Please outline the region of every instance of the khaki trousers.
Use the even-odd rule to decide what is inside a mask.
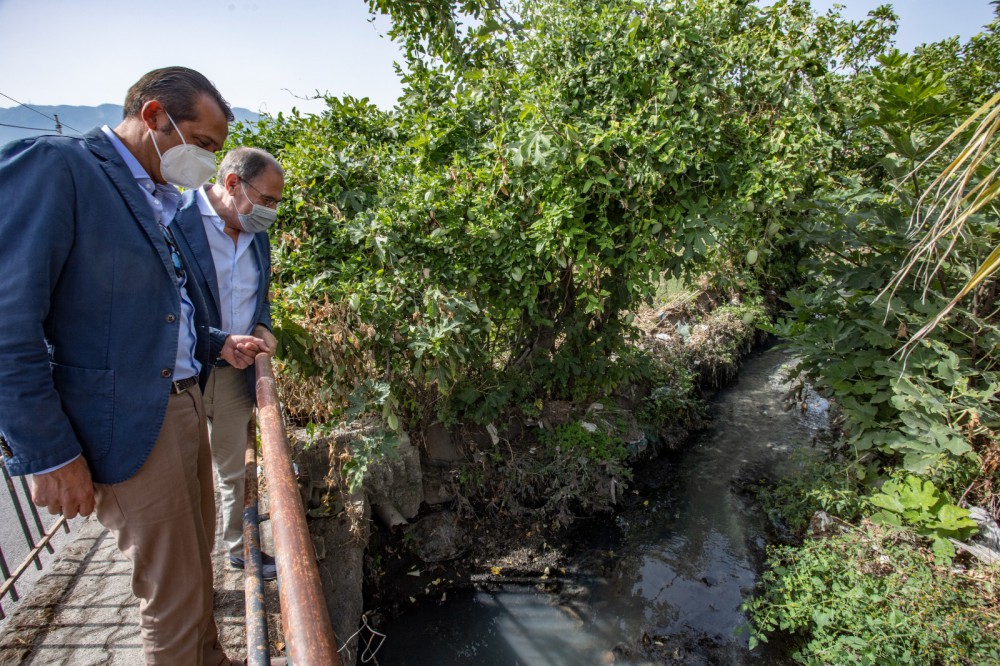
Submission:
[[[215,515],[209,446],[201,393],[197,385],[187,391],[170,397],[164,423],[150,456],[134,476],[119,484],[95,484],[97,517],[115,536],[119,549],[132,563],[132,591],[139,600],[140,626],[146,664],[218,666],[229,663],[219,643],[213,613],[213,573],[211,555]]]
[[[219,478],[221,501],[220,511],[224,546],[230,556],[243,559],[243,526],[242,519],[245,489],[245,455],[248,425],[253,413],[254,403],[249,391],[245,370],[238,370],[230,366],[213,367],[205,392],[204,403],[209,425],[212,458],[216,474]]]

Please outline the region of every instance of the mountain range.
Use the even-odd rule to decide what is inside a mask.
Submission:
[[[0,145],[16,139],[44,134],[57,134],[57,129],[53,118],[57,117],[62,127],[62,134],[73,136],[84,133],[95,127],[106,124],[114,128],[122,119],[122,106],[108,103],[97,106],[41,105],[19,106],[8,108],[0,108]],[[234,107],[232,110],[237,121],[257,121],[258,114],[244,108]]]

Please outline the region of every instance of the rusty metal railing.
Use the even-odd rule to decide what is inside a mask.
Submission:
[[[40,554],[45,549],[51,554],[55,552],[51,542],[54,535],[62,528],[67,534],[70,529],[65,517],[60,515],[48,529],[44,527],[36,506],[31,502],[29,489],[25,475],[18,478],[23,492],[19,493],[4,463],[0,459],[0,466],[10,500],[10,508],[14,513],[20,526],[28,551],[24,559],[14,570],[10,571],[4,553],[4,544],[0,543],[0,573],[2,577],[0,585],[0,620],[6,618],[2,603],[5,597],[16,603],[19,599],[16,583],[33,563],[39,572],[44,568]],[[29,515],[40,539],[36,542],[28,519]],[[21,504],[22,497],[26,502],[28,509],[28,516]],[[8,522],[9,517],[5,516],[3,521]]]
[[[340,661],[315,558],[315,552],[306,522],[304,509],[294,473],[290,447],[285,430],[270,356],[260,353],[256,359],[256,389],[263,465],[268,485],[271,528],[278,574],[282,629],[290,663],[299,666],[340,666]],[[256,581],[252,593],[250,578],[261,575],[259,536],[248,535],[248,523],[257,524],[256,496],[257,490],[255,444],[249,440],[246,462],[248,503],[252,491],[254,498],[252,510],[244,508],[244,525],[247,581],[246,585],[248,641],[248,664],[267,664],[266,618],[263,609],[262,582]],[[265,618],[263,652],[249,644],[251,615]],[[254,617],[255,635],[259,641],[259,617]],[[257,598],[261,603],[258,613]],[[250,658],[261,658],[258,663]]]
[[[247,666],[269,666],[270,661],[267,617],[264,597],[262,569],[263,565],[260,545],[258,481],[256,451],[256,424],[252,418],[248,424],[245,454],[245,493],[243,514],[244,570],[245,622],[248,651]]]

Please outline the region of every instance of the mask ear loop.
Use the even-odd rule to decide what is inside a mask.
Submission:
[[[167,116],[169,121],[174,128],[177,132],[181,139],[183,144],[187,146],[186,141],[179,129],[168,112],[164,108],[164,112]]]
[[[243,179],[238,176],[241,190],[244,195],[244,197],[251,206],[249,213],[243,215],[248,215],[253,213],[255,204],[249,197],[249,196],[246,192],[244,183]]]
[[[183,144],[187,145],[182,133],[172,119],[169,113],[164,109],[164,112],[168,119],[168,120],[177,132],[181,139]],[[155,136],[155,131],[150,131],[150,137],[152,138],[157,154],[162,162],[163,155],[158,146]]]

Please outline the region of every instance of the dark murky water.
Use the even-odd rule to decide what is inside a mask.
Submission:
[[[827,403],[814,395],[790,410],[783,400],[788,388],[783,371],[789,359],[783,352],[771,350],[748,357],[737,382],[718,394],[713,404],[713,425],[680,453],[649,463],[637,474],[628,506],[612,520],[592,520],[581,526],[566,574],[555,572],[543,591],[528,585],[497,586],[449,594],[445,602],[424,602],[383,629],[388,637],[375,659],[382,665],[573,666],[592,664],[776,664],[781,656],[747,649],[747,632],[736,632],[746,622],[738,607],[753,588],[764,547],[765,519],[734,487],[759,477],[795,473],[797,450],[810,451],[809,444],[827,421]]]

